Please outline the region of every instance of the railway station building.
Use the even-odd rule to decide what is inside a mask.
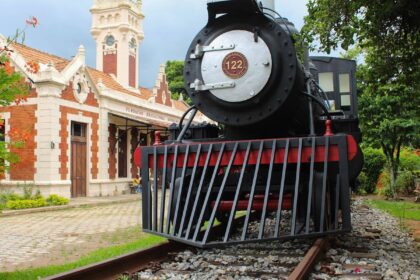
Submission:
[[[67,197],[118,195],[129,190],[129,184],[139,171],[133,161],[133,152],[137,146],[154,144],[154,131],[162,131],[163,140],[168,127],[171,123],[178,122],[188,106],[181,100],[172,100],[163,66],[160,67],[156,84],[152,89],[142,88],[138,84],[139,46],[144,37],[141,1],[119,0],[95,0],[92,9],[92,35],[96,42],[96,69],[88,67],[85,62],[85,48],[81,45],[73,58],[69,60],[34,49],[27,46],[13,43],[8,47],[13,50],[10,56],[10,70],[22,73],[31,89],[27,101],[21,104],[0,108],[1,130],[6,139],[16,131],[25,133],[27,137],[23,148],[12,150],[20,157],[20,161],[12,166],[0,181],[0,190],[16,191],[23,186],[30,186],[41,191],[44,195],[57,194]],[[37,72],[32,71],[27,66],[34,63],[39,67]],[[6,39],[0,35],[0,45],[7,45]]]

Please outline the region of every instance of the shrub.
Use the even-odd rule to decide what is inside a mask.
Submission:
[[[34,199],[38,199],[43,197],[41,194],[41,192],[38,188],[34,196],[33,197]]]
[[[22,200],[23,198],[23,197],[14,193],[3,193],[1,194],[0,195],[0,204],[1,202],[6,203],[7,201],[11,201]]]
[[[23,189],[23,198],[24,200],[28,200],[32,199],[33,188],[30,186],[24,186]]]
[[[415,188],[415,184],[414,182],[415,178],[414,174],[410,171],[402,171],[398,176],[396,180],[396,188],[397,192],[400,192],[408,195],[413,193],[413,192]]]
[[[65,205],[69,203],[69,199],[53,194],[46,199],[42,196],[39,190],[37,190],[36,194],[32,196],[32,189],[24,188],[25,192],[24,196],[20,196],[14,193],[4,193],[0,194],[0,210],[7,208],[10,209],[16,209],[14,210],[20,209],[35,208],[47,206],[52,205]]]
[[[7,207],[6,205],[8,201],[12,201],[21,200],[22,198],[22,197],[16,194],[8,192],[5,192],[0,194],[0,210],[6,209]]]
[[[405,148],[401,151],[400,160],[400,170],[404,170],[413,172],[417,172],[420,171],[420,156],[416,154],[416,152],[410,149],[406,148]]]
[[[379,175],[376,186],[377,192],[379,195],[384,196],[388,198],[392,198],[393,197],[393,193],[391,189],[390,178],[389,170],[387,169],[386,169]]]
[[[364,160],[364,164],[361,175],[359,177],[361,184],[361,192],[374,193],[375,191],[376,184],[386,162],[386,159],[383,153],[380,149],[376,149],[369,147],[363,148]]]
[[[402,193],[407,195],[412,194],[415,188],[415,182],[414,184],[415,177],[414,173],[410,171],[400,171],[396,180],[395,185],[395,189],[397,193],[401,194]],[[393,197],[393,193],[391,189],[391,184],[390,175],[388,170],[384,170],[380,175],[378,179],[377,186],[378,194],[385,196],[389,198]]]
[[[23,187],[23,198],[21,199],[28,200],[35,200],[41,198],[42,198],[41,192],[38,188],[36,191],[34,196],[33,191],[34,187],[30,185],[26,185],[24,186]]]
[[[65,205],[69,203],[69,199],[59,196],[55,194],[51,194],[46,200],[48,204],[53,205]]]
[[[6,203],[6,207],[10,209],[14,209],[15,210],[20,209],[37,208],[41,207],[48,206],[48,204],[44,198],[39,198],[39,199],[19,200],[11,200]]]
[[[356,184],[356,188],[354,190],[357,195],[366,195],[367,193],[364,187],[365,186],[368,179],[365,173],[366,172],[361,172],[359,175],[358,179],[360,183],[361,184]]]

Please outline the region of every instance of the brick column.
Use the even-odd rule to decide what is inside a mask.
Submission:
[[[108,161],[109,165],[108,172],[110,180],[111,179],[115,179],[117,170],[116,167],[117,162],[116,153],[117,149],[118,151],[116,135],[117,129],[116,125],[112,124],[109,124],[109,136],[108,140],[109,144],[108,153],[109,151],[109,157]]]
[[[37,121],[36,113],[37,105],[21,105],[19,106],[11,106],[10,108],[11,116],[9,122],[10,128],[9,132],[16,131],[17,135],[15,139],[12,132],[11,139],[13,141],[21,140],[19,135],[24,134],[28,134],[29,136],[24,143],[23,147],[19,148],[11,148],[11,152],[16,154],[19,158],[18,162],[11,165],[10,175],[10,179],[24,181],[34,180],[36,171],[35,163],[37,159],[35,152],[37,145],[35,138],[37,135],[37,130],[34,128]]]

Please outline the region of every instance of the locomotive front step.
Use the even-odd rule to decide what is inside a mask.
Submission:
[[[141,175],[143,182],[143,227],[144,231],[199,247],[206,247],[247,242],[316,236],[346,232],[351,229],[350,217],[349,168],[358,153],[358,145],[351,136],[338,135],[332,136],[242,141],[216,142],[165,145],[141,148]],[[224,225],[225,231],[223,235],[213,236],[212,228],[217,220]],[[234,218],[242,215],[245,216],[243,225],[238,228],[234,227]],[[257,229],[258,234],[252,233],[250,228]],[[204,234],[199,234],[202,228],[206,229]]]

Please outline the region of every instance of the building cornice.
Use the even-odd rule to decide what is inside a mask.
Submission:
[[[184,112],[167,106],[155,103],[150,102],[139,97],[131,96],[108,88],[104,88],[99,91],[101,100],[103,98],[118,102],[123,104],[142,108],[148,111],[152,111],[156,113],[177,118],[180,118]]]

